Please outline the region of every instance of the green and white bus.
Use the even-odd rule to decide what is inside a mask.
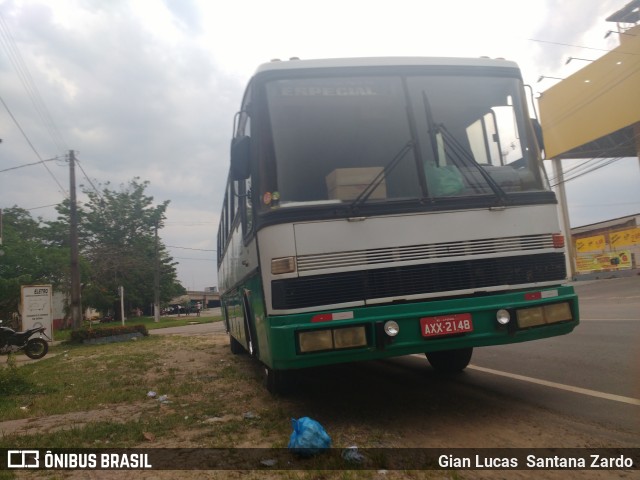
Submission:
[[[432,367],[451,373],[467,367],[474,347],[529,341],[570,333],[579,322],[577,298],[571,286],[563,285],[567,277],[564,240],[559,226],[556,197],[551,191],[541,163],[539,124],[529,118],[521,74],[516,64],[502,59],[406,58],[361,58],[276,61],[260,66],[248,84],[239,113],[235,116],[230,169],[218,234],[218,275],[224,319],[233,353],[248,352],[264,364],[267,388],[274,393],[283,388],[287,371],[316,366],[424,353]]]

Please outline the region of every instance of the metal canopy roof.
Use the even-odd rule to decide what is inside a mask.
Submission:
[[[628,126],[610,134],[557,155],[555,158],[570,159],[598,158],[603,157],[609,158],[620,157],[634,157],[638,155],[633,126]]]
[[[606,21],[620,23],[638,23],[640,20],[640,0],[632,0],[632,1],[616,12],[607,18]]]
[[[640,96],[637,89],[640,84],[640,24],[627,30],[628,34],[620,37],[622,44],[544,92],[539,100],[542,127],[545,140],[545,151],[547,158],[637,157],[640,145]],[[637,5],[640,9],[640,0],[635,0],[627,7]]]

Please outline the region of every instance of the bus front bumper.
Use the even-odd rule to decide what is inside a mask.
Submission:
[[[340,310],[267,317],[266,333],[269,341],[260,344],[269,346],[268,355],[261,355],[266,364],[273,369],[294,369],[348,362],[378,359],[426,352],[515,343],[551,337],[570,333],[579,323],[578,300],[571,286],[558,287],[505,293],[482,296],[399,304],[369,306]]]

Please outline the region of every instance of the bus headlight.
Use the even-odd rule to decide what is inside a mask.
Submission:
[[[354,348],[367,346],[366,329],[364,325],[359,326],[317,330],[298,332],[298,341],[300,353],[306,353],[320,351]]]
[[[562,303],[550,304],[537,307],[522,309],[516,311],[518,326],[521,328],[525,328],[547,324],[551,324],[565,321],[569,321],[573,319],[570,305],[567,301]]]
[[[545,305],[544,310],[545,318],[547,323],[554,323],[563,321],[572,320],[572,314],[571,309],[569,303],[564,303]]]
[[[510,314],[507,310],[503,309],[499,309],[496,314],[496,318],[499,324],[504,325],[505,325],[509,323],[511,319]]]
[[[314,351],[331,350],[333,347],[333,336],[331,330],[318,330],[314,331],[300,332],[298,335],[300,351],[301,353],[305,353]]]
[[[391,321],[387,321],[384,325],[384,330],[386,334],[390,337],[395,337],[399,332],[399,326],[397,322],[392,320]]]
[[[367,345],[365,326],[358,326],[356,327],[352,327],[336,329],[333,331],[334,335],[334,345],[336,349],[366,346]]]

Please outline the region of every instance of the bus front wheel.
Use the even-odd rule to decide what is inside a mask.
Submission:
[[[270,393],[275,395],[287,393],[289,386],[288,375],[288,371],[273,369],[265,365],[264,368],[264,382],[265,386]]]
[[[460,349],[443,351],[429,352],[425,354],[432,367],[437,370],[444,373],[456,373],[460,372],[466,368],[470,362],[472,355],[473,347]]]

